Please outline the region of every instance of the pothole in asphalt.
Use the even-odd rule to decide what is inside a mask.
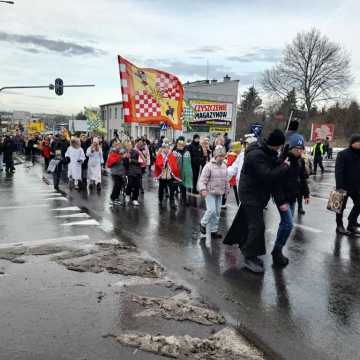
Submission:
[[[23,263],[26,261],[20,257],[33,255],[35,256],[50,255],[67,251],[71,251],[72,249],[68,247],[53,245],[39,245],[41,246],[30,247],[22,246],[18,247],[6,248],[0,249],[0,259],[10,261],[14,263]]]
[[[123,248],[116,245],[106,245],[95,251],[90,255],[80,257],[68,255],[65,253],[62,259],[56,259],[57,262],[65,266],[69,270],[81,272],[89,272],[98,273],[106,271],[113,274],[119,274],[129,276],[137,276],[151,278],[160,278],[164,270],[160,264],[152,260],[144,258],[135,250],[124,250]]]
[[[257,360],[264,359],[264,355],[252,346],[232,328],[225,328],[215,334],[205,339],[193,337],[188,335],[182,336],[153,336],[149,334],[131,333],[123,334],[116,337],[116,340],[123,345],[133,347],[143,351],[161,355],[166,357],[178,359],[207,360]]]
[[[199,324],[211,326],[217,324],[225,324],[225,318],[217,312],[211,309],[206,304],[196,304],[187,294],[183,293],[172,297],[164,298],[147,297],[135,295],[132,295],[131,300],[145,308],[146,309],[135,316],[139,317],[145,317],[160,316],[166,319],[170,319],[180,321],[191,321]]]

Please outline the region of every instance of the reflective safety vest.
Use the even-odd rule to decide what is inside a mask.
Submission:
[[[324,144],[321,143],[320,146],[320,153],[322,157],[325,153],[325,148]],[[315,151],[316,147],[320,144],[316,144],[312,146],[311,151],[312,156],[315,156]]]

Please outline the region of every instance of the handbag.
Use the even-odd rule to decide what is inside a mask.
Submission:
[[[334,190],[330,192],[329,200],[327,206],[327,210],[340,214],[343,212],[343,208],[344,202],[347,196],[347,192],[344,190]]]
[[[56,169],[56,168],[60,162],[60,160],[52,159],[49,164],[47,170],[50,173],[54,173]]]

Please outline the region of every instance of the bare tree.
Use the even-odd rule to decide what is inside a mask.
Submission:
[[[294,88],[298,96],[305,104],[308,111],[309,112],[315,103],[336,98],[346,91],[352,80],[350,69],[350,57],[342,47],[331,41],[317,30],[313,29],[308,32],[298,33],[292,43],[285,48],[282,62],[271,69],[264,72],[262,79],[262,86],[266,92],[282,97],[284,97]]]

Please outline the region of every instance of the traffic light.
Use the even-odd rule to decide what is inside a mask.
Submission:
[[[59,96],[63,95],[63,80],[61,78],[57,78],[55,81],[55,93]]]

